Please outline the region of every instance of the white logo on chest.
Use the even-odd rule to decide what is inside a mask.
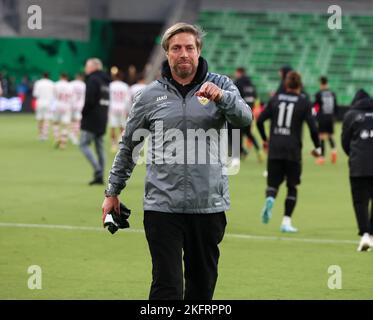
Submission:
[[[156,102],[162,101],[167,99],[167,95],[165,95],[157,97]]]

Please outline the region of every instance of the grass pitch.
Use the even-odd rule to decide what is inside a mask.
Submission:
[[[142,227],[142,200],[145,172],[144,165],[136,168],[122,197],[133,213],[130,219],[131,229],[117,233],[113,236],[101,228],[101,205],[103,198],[103,187],[89,187],[87,183],[91,177],[91,169],[76,146],[70,145],[63,151],[54,149],[52,141],[40,142],[36,139],[36,122],[32,115],[0,115],[0,128],[0,299],[147,299],[151,278],[151,261]],[[275,203],[272,220],[269,225],[261,225],[260,212],[264,201],[265,179],[263,175],[265,164],[257,162],[254,151],[242,163],[239,175],[230,177],[231,209],[227,214],[228,224],[225,237],[220,247],[219,277],[214,298],[219,299],[373,299],[373,278],[371,274],[373,252],[356,253],[358,241],[357,229],[352,206],[348,178],[347,160],[340,148],[337,165],[316,166],[308,153],[312,148],[306,127],[302,182],[293,221],[300,233],[291,235],[283,235],[279,230],[284,204],[285,188],[284,184]],[[30,290],[27,283],[31,275],[26,272],[31,265],[39,265],[42,270],[42,290]],[[329,266],[340,266],[342,289],[330,289],[327,283],[334,283],[334,273],[328,273]],[[111,165],[113,157],[107,144],[107,173]],[[338,126],[337,142],[340,147]]]

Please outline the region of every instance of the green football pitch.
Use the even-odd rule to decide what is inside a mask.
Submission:
[[[32,115],[0,115],[0,124],[0,299],[147,299],[151,280],[151,262],[142,224],[142,200],[145,171],[144,165],[137,166],[121,197],[133,212],[130,219],[131,228],[112,235],[101,227],[101,205],[103,198],[103,186],[87,186],[91,176],[91,169],[76,146],[70,145],[63,151],[54,149],[52,141],[40,142],[36,139],[36,123]],[[336,166],[328,162],[323,166],[316,166],[313,159],[308,155],[311,145],[308,130],[305,131],[303,174],[293,221],[300,233],[290,235],[281,233],[279,228],[283,212],[285,189],[283,185],[275,204],[271,222],[267,225],[261,224],[260,213],[264,201],[265,179],[263,175],[265,164],[257,162],[254,152],[242,162],[239,174],[230,177],[231,209],[227,214],[228,223],[225,237],[220,246],[219,276],[214,299],[373,299],[373,279],[372,274],[373,252],[356,252],[358,242],[357,229],[352,207],[348,179],[347,159],[339,148],[339,157]],[[29,267],[34,265],[41,266],[41,290],[32,290],[28,288],[29,279],[34,275],[28,273]],[[113,158],[107,141],[108,171]],[[339,146],[339,125],[337,140]]]

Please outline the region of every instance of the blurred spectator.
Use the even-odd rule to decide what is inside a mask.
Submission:
[[[25,102],[26,98],[30,97],[32,92],[32,87],[31,82],[30,82],[28,77],[27,76],[23,76],[21,82],[17,87],[17,96],[21,98],[22,103]]]
[[[7,97],[8,97],[8,80],[6,76],[6,72],[1,72],[0,75],[0,84],[2,92],[2,96]]]
[[[135,66],[131,64],[128,68],[128,72],[127,76],[125,80],[126,83],[131,86],[132,85],[135,83],[136,83],[137,77],[137,70]]]
[[[8,97],[13,97],[17,95],[16,88],[16,77],[14,76],[9,76],[9,78],[7,80],[7,93]]]

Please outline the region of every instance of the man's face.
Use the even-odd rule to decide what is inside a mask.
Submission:
[[[169,47],[167,52],[167,56],[170,67],[173,73],[179,77],[183,79],[187,78],[195,74],[198,66],[198,59],[200,55],[200,50],[197,48],[195,36],[190,33],[178,33],[169,39]]]
[[[234,77],[236,78],[234,79],[238,79],[242,77],[243,75],[244,74],[240,71],[237,71],[236,69]]]
[[[95,69],[94,65],[91,61],[87,61],[85,65],[85,74],[88,75],[91,73],[95,71]]]

